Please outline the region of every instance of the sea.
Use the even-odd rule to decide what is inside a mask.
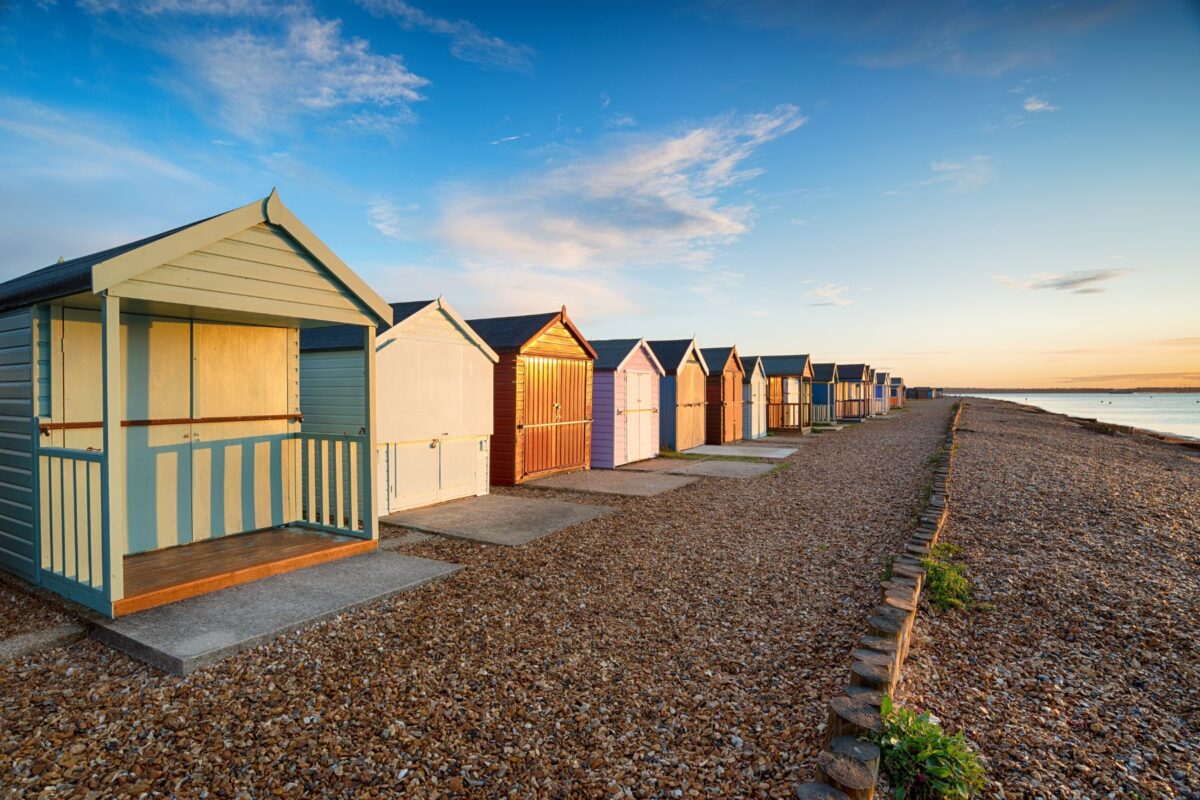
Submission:
[[[981,397],[1018,402],[1042,408],[1050,412],[1095,419],[1105,422],[1142,428],[1158,432],[1200,439],[1200,392],[1168,393],[1139,392],[1130,394],[1098,392],[1047,392],[1043,393],[997,392],[971,395]]]

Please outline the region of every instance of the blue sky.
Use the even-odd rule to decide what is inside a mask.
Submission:
[[[0,6],[0,279],[243,204],[277,186],[287,205],[389,300],[416,299],[443,293],[466,317],[539,311],[565,304],[589,337],[700,337],[703,345],[737,344],[743,353],[811,352],[817,360],[868,361],[920,383],[1011,385],[1200,384],[1200,11],[1181,3],[917,3],[898,11],[888,3],[724,2],[514,4],[406,2],[270,3],[259,0],[48,0]]]

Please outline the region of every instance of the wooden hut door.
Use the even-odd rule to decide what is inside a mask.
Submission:
[[[741,426],[742,420],[741,389],[742,376],[734,371],[728,371],[722,374],[723,426],[723,441],[728,442],[736,441],[742,438]]]
[[[537,356],[525,356],[525,376],[524,471],[526,475],[584,465],[587,454],[587,412],[586,407],[587,361]]]

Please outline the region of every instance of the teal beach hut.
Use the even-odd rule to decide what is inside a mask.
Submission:
[[[391,309],[272,194],[246,206],[118,247],[54,264],[0,285],[0,567],[105,615],[118,616],[271,574],[375,548],[377,538],[372,450],[375,422],[374,391],[365,393],[361,431],[337,438],[305,432],[299,388],[299,335],[302,328],[340,323],[358,328],[364,346],[356,380],[373,387],[375,326],[391,320]]]

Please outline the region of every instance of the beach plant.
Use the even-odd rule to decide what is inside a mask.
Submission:
[[[923,593],[933,606],[943,611],[953,609],[965,609],[971,604],[972,598],[970,583],[965,574],[965,566],[957,560],[960,550],[955,546],[947,544],[937,544],[927,558],[922,559],[922,566],[927,570]]]
[[[919,714],[912,710],[894,705],[890,697],[884,696],[881,709],[882,729],[875,737],[881,752],[881,766],[897,800],[969,800],[984,789],[984,770],[977,754],[968,747],[961,733],[948,736],[927,712]]]

